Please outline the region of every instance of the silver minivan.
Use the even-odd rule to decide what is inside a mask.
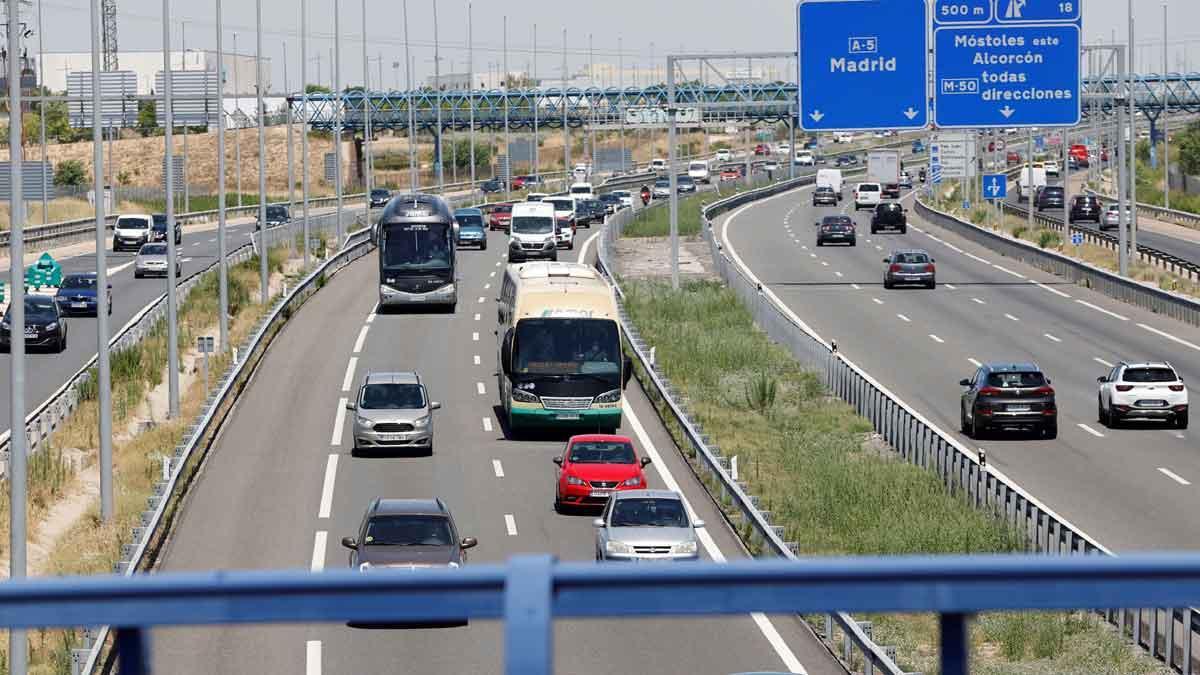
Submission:
[[[347,409],[354,412],[352,454],[356,455],[368,450],[422,450],[432,454],[434,434],[432,412],[440,408],[440,403],[430,401],[425,387],[416,371],[368,373],[354,401],[346,404]]]

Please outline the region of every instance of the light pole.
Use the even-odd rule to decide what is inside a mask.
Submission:
[[[1133,0],[1128,0],[1129,38],[1130,47],[1128,57],[1129,113],[1129,141],[1128,145],[1129,183],[1129,249],[1136,257],[1137,249],[1137,160],[1136,156],[1137,138],[1137,120],[1134,91],[1135,55],[1134,45],[1135,25],[1133,10]]]
[[[1164,208],[1170,209],[1170,200],[1171,180],[1169,162],[1170,151],[1169,146],[1169,99],[1170,89],[1167,76],[1168,68],[1168,4],[1164,1],[1162,6],[1163,10],[1163,108],[1162,116],[1163,136],[1164,194]]]
[[[370,194],[372,186],[371,165],[371,135],[369,89],[369,71],[367,35],[367,11],[366,0],[362,0],[361,4],[362,10],[362,45],[364,85],[363,94],[364,122],[364,165],[363,169],[365,200],[365,211],[369,222],[370,208]]]
[[[168,373],[169,415],[172,420],[178,418],[180,413],[178,342],[177,333],[177,277],[176,273],[177,251],[173,234],[175,225],[174,198],[173,129],[174,124],[172,94],[173,87],[170,54],[170,0],[163,0],[163,42],[164,82],[163,99],[165,110],[165,127],[164,131],[166,188],[166,238],[168,255],[166,280],[168,305]]]
[[[222,35],[222,0],[215,0],[216,40],[216,53],[219,83],[217,88],[219,119],[217,128],[218,224],[218,240],[219,258],[218,263],[219,285],[219,333],[220,347],[222,351],[229,351],[228,308],[228,274],[226,228],[227,215],[226,210],[225,121],[224,114],[224,79]]]
[[[469,108],[470,123],[469,144],[470,178],[472,191],[476,188],[477,181],[476,170],[475,139],[475,104],[474,97],[472,93]],[[472,2],[467,2],[468,22],[468,78],[469,82],[468,91],[473,93],[474,89],[473,58],[473,9]]]
[[[403,1],[403,21],[404,25],[406,94],[408,113],[408,137],[410,173],[410,189],[413,194],[418,192],[417,140],[415,136],[415,115],[412,82],[412,67],[408,26],[408,0]]]
[[[511,200],[513,158],[511,156],[511,148],[509,116],[510,101],[509,97],[510,87],[510,77],[507,60],[507,15],[503,15],[503,75],[502,79],[504,100],[504,130],[505,154],[507,169],[504,176],[506,200]]]
[[[435,135],[437,186],[439,194],[444,195],[443,146],[442,109],[443,100],[442,87],[440,80],[440,59],[437,2],[433,0],[434,46],[435,51],[434,60],[435,75],[434,82],[436,93],[436,122]]]
[[[291,219],[294,214],[295,171],[294,156],[293,118],[291,105],[287,98],[291,92],[288,74],[287,41],[283,42],[283,73],[285,97],[284,101],[286,117],[287,165],[288,189],[288,246],[290,251],[292,247],[294,238],[294,226]]]
[[[109,307],[106,254],[107,241],[103,176],[101,171],[93,170],[93,180],[96,232],[96,272],[98,416],[101,516],[105,522],[111,522],[114,512],[112,479],[111,382],[108,315]],[[100,66],[101,32],[98,6],[99,0],[89,0],[91,12],[91,62],[93,167],[102,167],[104,162],[101,111]]]
[[[37,11],[38,55],[38,81],[40,88],[39,93],[43,94],[47,93],[44,86],[44,35],[42,25],[42,10],[43,0],[38,0]],[[39,129],[41,161],[45,164],[47,156],[46,125],[46,103],[43,99],[39,104]],[[48,221],[48,186],[46,172],[42,171],[41,189],[42,205],[41,223],[45,225]]]
[[[307,88],[307,39],[308,33],[307,16],[307,0],[300,0],[301,4],[301,100],[302,104],[301,129],[302,204],[304,251],[304,262],[306,270],[310,263],[310,246],[309,242],[310,234],[309,211],[309,162],[308,129],[307,123],[309,112],[307,104],[308,99]]]
[[[335,136],[334,151],[336,211],[336,245],[335,250],[340,249],[342,244],[343,190],[342,148],[343,104],[343,99],[341,91],[340,68],[340,0],[334,0],[334,34],[333,75],[335,102]]]
[[[564,159],[564,172],[569,174],[571,170],[570,164],[571,158],[571,151],[569,139],[569,131],[567,121],[567,81],[568,77],[567,68],[567,30],[564,26],[562,30],[562,82],[560,92],[560,101],[563,135]]]
[[[256,110],[258,141],[258,210],[259,226],[260,290],[261,303],[266,306],[270,297],[269,280],[266,204],[267,200],[265,154],[265,138],[263,94],[264,84],[262,50],[262,0],[256,0]]]
[[[240,103],[241,93],[239,81],[239,56],[237,46],[237,32],[233,32],[234,74],[235,108],[234,120],[235,124],[235,168],[237,196],[237,204],[239,209],[243,207],[241,163],[240,151],[241,147],[240,138],[241,123],[240,114]]]
[[[625,123],[624,100],[625,96],[623,74],[623,36],[618,36],[618,57],[619,61],[618,72],[618,77],[620,93],[618,100],[618,113],[620,124],[620,128],[621,170],[623,174],[627,170],[625,159],[626,155],[625,132]]]
[[[541,88],[537,78],[538,56],[537,23],[533,24],[533,42],[532,49],[533,53],[531,74],[533,83],[537,90],[532,100],[533,114],[533,144],[531,157],[532,169],[531,173],[536,176],[540,176],[539,141],[539,112],[541,95],[540,94]]]

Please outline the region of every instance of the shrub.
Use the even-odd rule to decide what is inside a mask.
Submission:
[[[53,181],[55,185],[66,186],[77,186],[85,184],[87,177],[83,164],[80,160],[66,160],[59,163],[55,170]]]

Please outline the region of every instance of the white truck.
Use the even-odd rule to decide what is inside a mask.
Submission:
[[[1018,181],[1019,189],[1019,202],[1025,202],[1030,201],[1038,188],[1043,187],[1047,185],[1047,173],[1044,165],[1037,164],[1035,163],[1032,168],[1028,166],[1022,168]]]
[[[844,181],[842,171],[838,169],[821,169],[817,171],[816,182],[816,187],[830,187],[837,196],[838,201],[841,201],[843,197]]]
[[[869,182],[875,182],[883,184],[896,184],[900,183],[901,161],[901,155],[899,150],[893,149],[878,149],[869,151],[867,166],[867,178]]]
[[[689,163],[688,171],[688,175],[694,183],[700,184],[701,183],[706,184],[710,183],[710,171],[708,161],[697,160]]]

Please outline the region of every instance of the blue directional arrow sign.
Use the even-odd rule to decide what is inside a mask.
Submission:
[[[1007,177],[1003,174],[987,174],[983,176],[984,197],[989,200],[1003,200],[1007,198]]]
[[[799,72],[799,122],[804,131],[888,129],[921,129],[928,125],[927,81],[928,69],[928,7],[925,0],[800,0],[797,5]]]
[[[946,128],[1074,126],[1081,120],[1081,70],[1080,66],[1081,0],[934,0],[934,119],[937,126]]]
[[[1083,242],[1083,234],[1079,232],[1072,232],[1071,237],[1072,244],[1075,246],[1080,246]]]

